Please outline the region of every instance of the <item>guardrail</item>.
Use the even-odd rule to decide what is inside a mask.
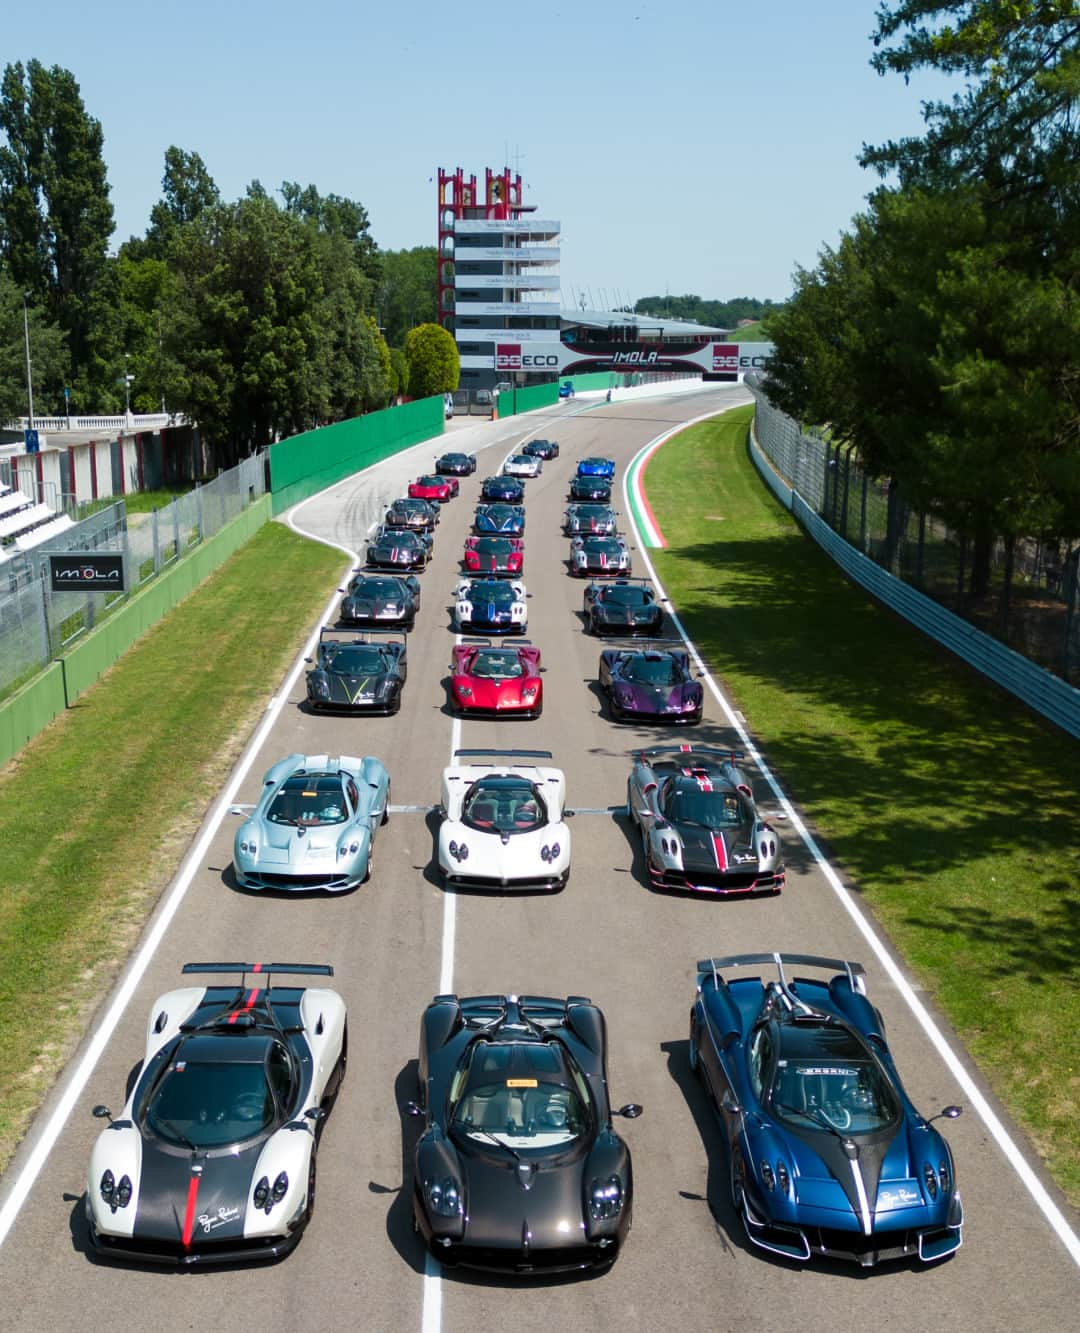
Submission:
[[[1001,643],[882,568],[834,531],[787,479],[778,472],[758,441],[756,417],[751,433],[750,452],[754,464],[772,491],[820,546],[856,582],[927,635],[1073,736],[1080,737],[1080,691]]]

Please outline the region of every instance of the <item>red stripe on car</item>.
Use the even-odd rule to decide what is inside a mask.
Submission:
[[[717,868],[720,870],[727,870],[726,846],[722,834],[714,832],[712,835],[713,847]]]
[[[201,1168],[198,1172],[193,1171],[189,1181],[182,1235],[182,1244],[185,1249],[190,1249],[195,1220],[195,1210],[201,1172]]]

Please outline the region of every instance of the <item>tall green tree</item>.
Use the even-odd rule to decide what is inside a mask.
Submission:
[[[171,249],[180,228],[196,219],[202,212],[220,201],[220,193],[201,156],[172,145],[165,151],[162,183],[162,198],[151,208],[150,221],[145,240],[137,244],[140,251],[155,259],[164,259]],[[132,258],[142,257],[138,252]]]
[[[17,286],[43,297],[51,315],[67,335],[74,381],[84,402],[107,393],[117,367],[117,330],[111,302],[116,292],[106,253],[114,225],[103,153],[103,135],[100,123],[86,112],[77,81],[69,70],[31,60],[26,67],[9,63],[0,84],[0,127],[6,140],[0,151],[0,237],[7,269]]]
[[[381,267],[376,289],[376,313],[386,341],[392,347],[404,348],[407,331],[420,324],[437,322],[437,252],[435,246],[422,246],[400,251],[383,251],[380,256]]]
[[[456,343],[452,335],[436,323],[427,323],[411,329],[406,336],[404,350],[408,362],[410,393],[415,399],[456,390],[460,374],[460,359]]]
[[[29,403],[26,376],[26,335],[28,331],[35,414],[41,416],[62,413],[64,408],[63,389],[66,385],[69,361],[65,334],[47,316],[40,304],[29,304],[24,327],[23,292],[7,275],[0,273],[0,421],[27,416]]]

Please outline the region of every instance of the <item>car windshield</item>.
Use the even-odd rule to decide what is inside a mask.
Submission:
[[[621,673],[624,679],[637,683],[660,686],[674,686],[684,678],[671,656],[651,656],[637,655],[630,658],[625,664]]]
[[[451,1107],[453,1129],[479,1142],[495,1140],[515,1150],[546,1149],[568,1144],[584,1135],[589,1128],[591,1100],[586,1080],[557,1042],[499,1043],[478,1041],[463,1080],[464,1088]]]
[[[202,1149],[220,1147],[261,1134],[273,1126],[280,1115],[262,1062],[232,1063],[179,1058],[170,1064],[154,1089],[143,1113],[144,1122],[154,1134],[169,1142]]]
[[[475,605],[488,603],[503,607],[512,605],[516,599],[511,583],[491,581],[475,582],[467,593],[468,600]]]
[[[522,465],[528,467],[533,467],[533,460],[527,455],[520,454],[512,456],[509,460],[511,464]]]
[[[499,526],[516,519],[520,516],[517,507],[508,505],[494,505],[480,511],[480,515],[486,517]]]
[[[443,456],[439,461],[441,464],[453,466],[466,465],[468,461],[467,457],[463,454],[457,453],[451,453]]]
[[[487,679],[505,679],[518,678],[525,674],[524,668],[517,653],[509,650],[480,650],[474,655],[471,671],[472,676]]]
[[[613,605],[629,607],[638,607],[648,605],[650,600],[644,588],[633,586],[623,587],[616,585],[604,589],[601,596],[602,602],[606,605]]]
[[[508,540],[497,538],[489,539],[481,539],[476,542],[474,548],[479,554],[486,556],[507,557],[514,548]]]
[[[543,827],[546,823],[545,810],[533,784],[524,778],[514,776],[500,777],[496,776],[478,780],[473,785],[465,799],[462,820],[467,826],[480,830],[508,834],[528,832]]]
[[[402,587],[396,580],[388,579],[362,579],[355,582],[351,591],[351,596],[358,597],[385,599],[399,599],[402,595]]]
[[[442,479],[436,476],[425,475],[418,478],[415,484],[422,487],[433,488],[443,488],[446,484]]]
[[[338,824],[346,821],[348,812],[340,778],[336,775],[306,774],[289,778],[273,799],[265,815],[270,822],[307,827]]]
[[[732,790],[720,791],[702,791],[695,783],[692,787],[689,781],[675,784],[668,790],[664,805],[665,818],[674,824],[697,826],[712,830],[738,827],[747,821],[747,814],[738,793]]]
[[[806,1129],[808,1121],[827,1125],[843,1133],[872,1133],[894,1124],[900,1113],[899,1100],[886,1075],[849,1031],[842,1028],[796,1025],[783,1027],[769,1104],[775,1115],[791,1126]]]
[[[354,676],[375,675],[383,673],[389,668],[383,650],[376,646],[331,643],[323,646],[322,652],[324,665],[335,672]]]
[[[582,505],[575,512],[575,516],[579,522],[586,524],[597,522],[607,522],[611,517],[610,512],[606,507],[597,505]]]
[[[600,539],[587,539],[584,545],[583,549],[587,555],[596,555],[619,556],[623,549],[620,543],[613,538],[604,538]]]
[[[394,546],[400,549],[405,548],[418,549],[423,545],[418,535],[404,528],[401,532],[385,533],[380,539],[381,544]]]

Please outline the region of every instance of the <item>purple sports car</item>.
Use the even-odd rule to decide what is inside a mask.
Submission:
[[[664,648],[662,640],[640,642],[633,647],[605,649],[600,655],[599,684],[607,695],[612,719],[616,721],[656,720],[682,724],[694,724],[702,719],[703,689],[691,668],[688,652],[681,648]]]

